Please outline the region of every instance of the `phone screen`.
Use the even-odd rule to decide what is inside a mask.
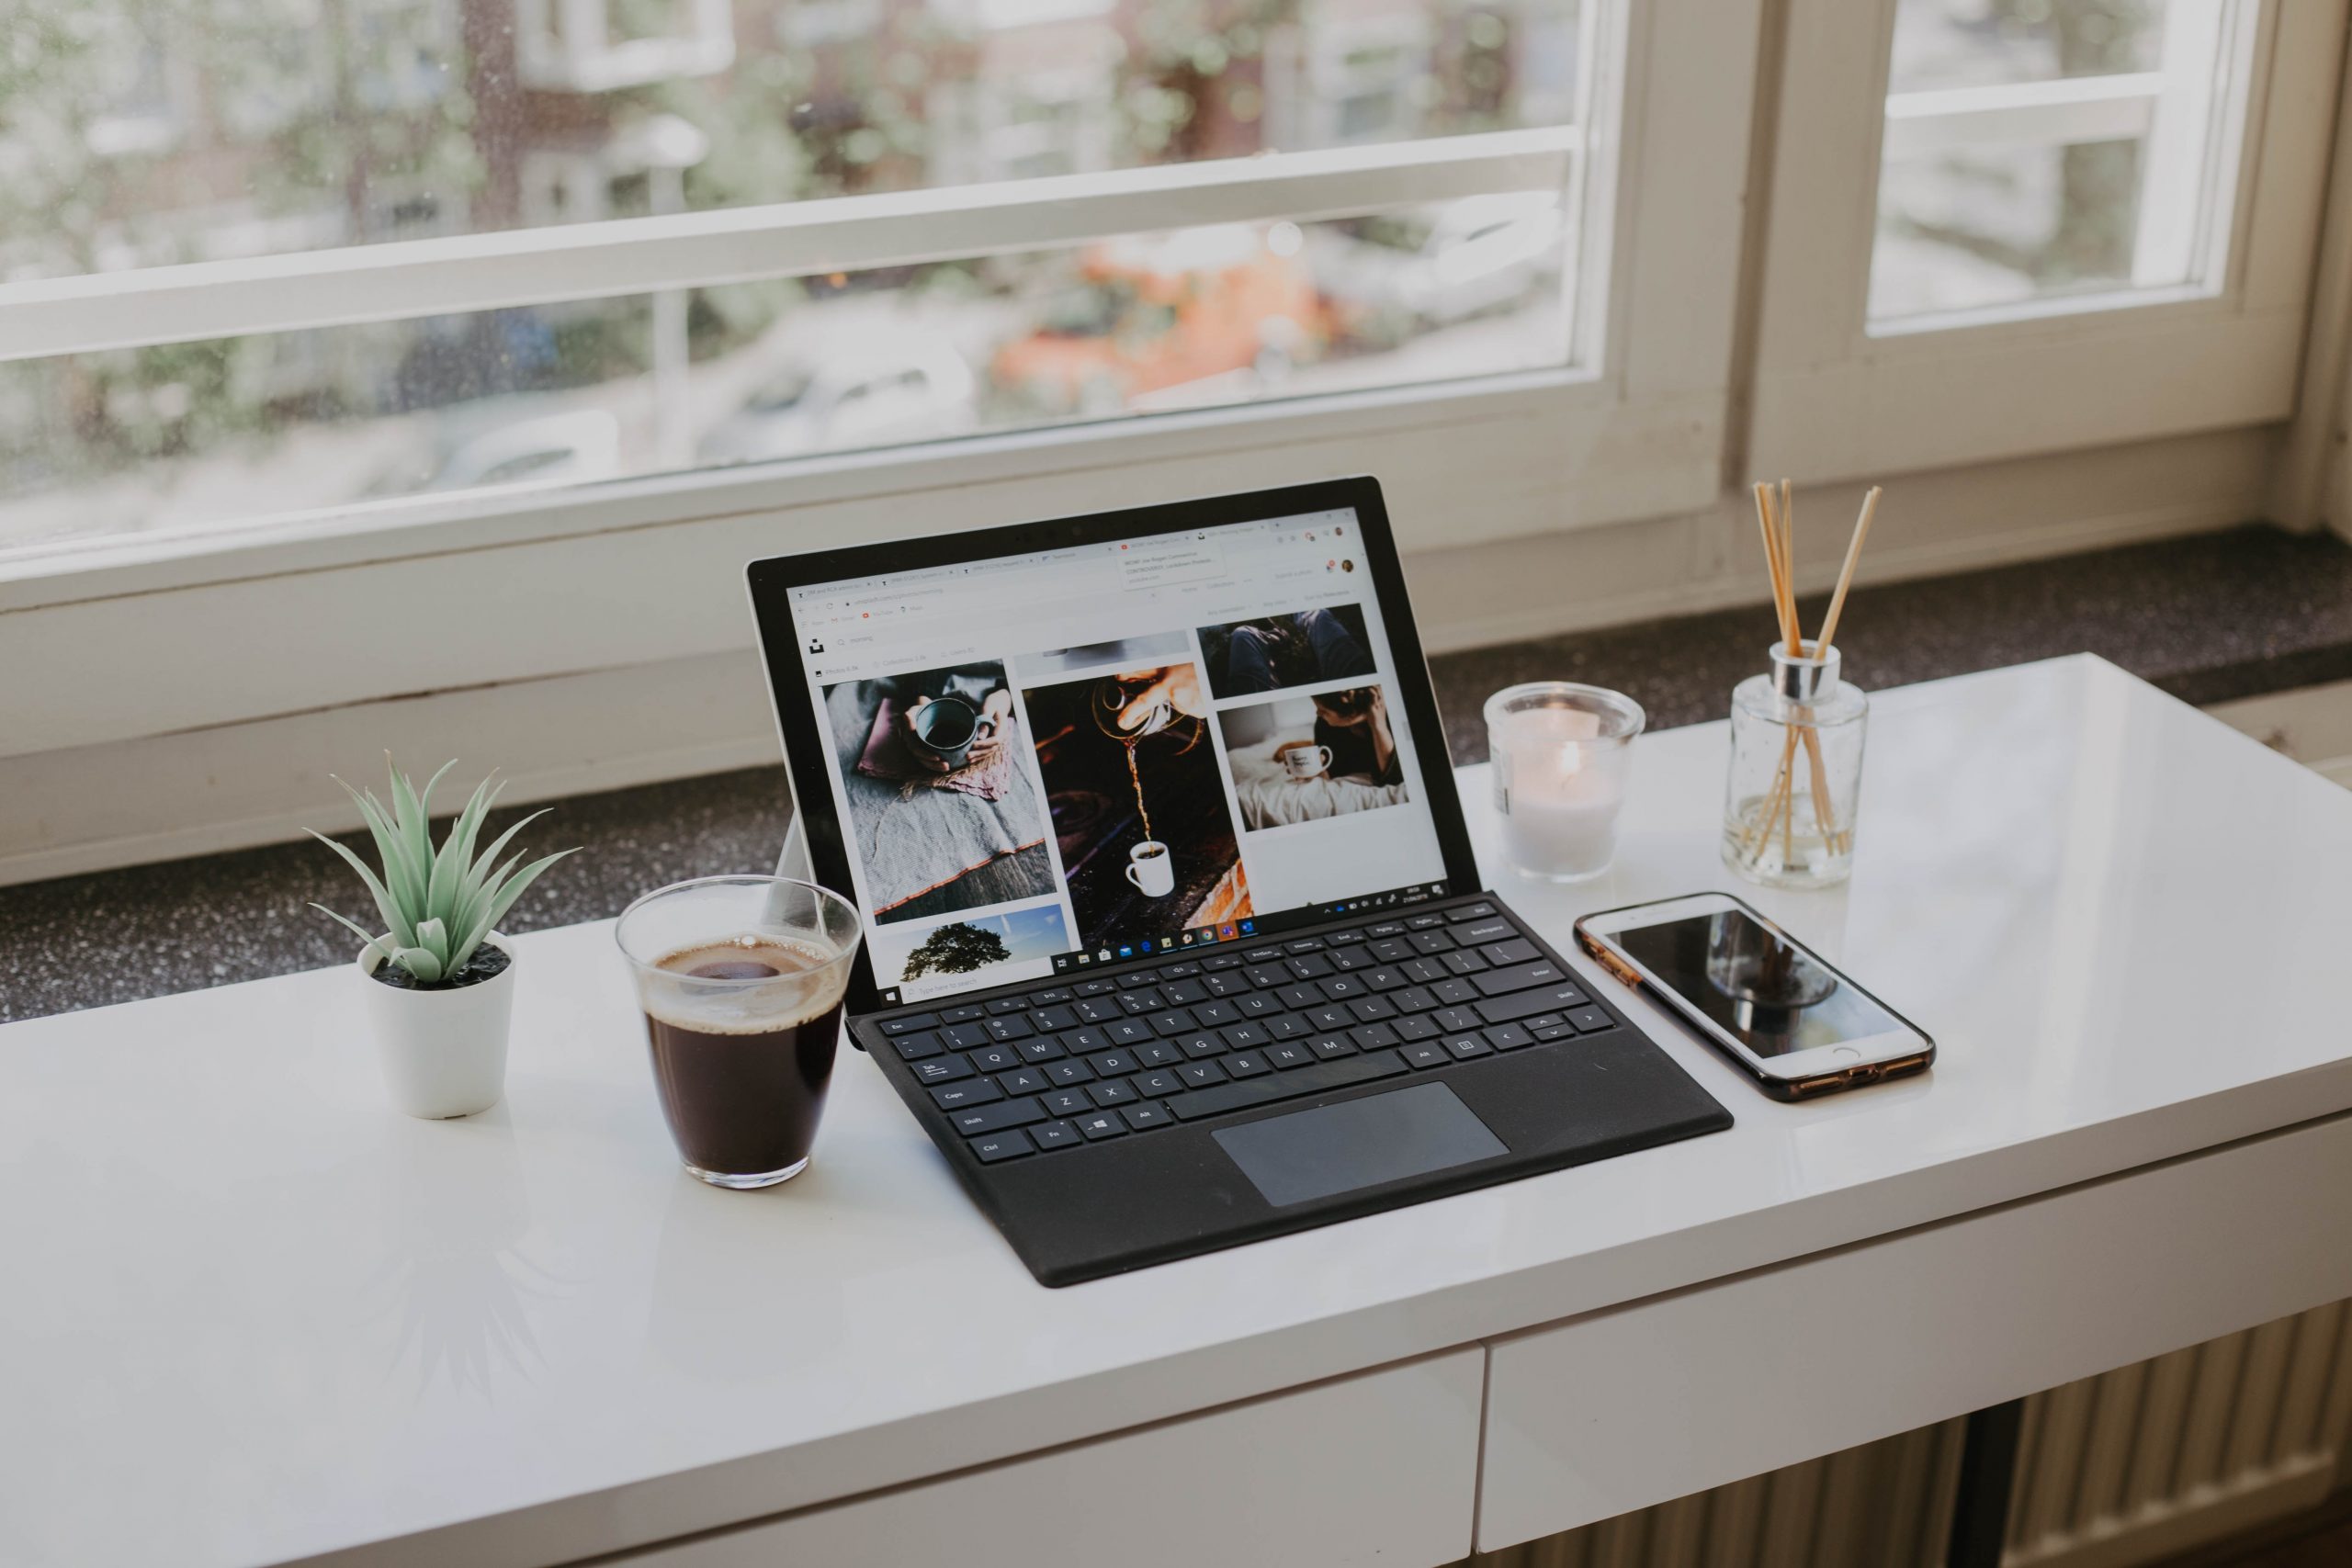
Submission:
[[[1908,1029],[1903,1021],[1740,909],[1732,909],[1621,931],[1614,939],[1654,976],[1760,1057],[1771,1057]]]

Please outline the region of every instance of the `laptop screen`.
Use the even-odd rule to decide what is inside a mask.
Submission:
[[[1396,670],[1352,510],[1334,510],[792,589],[802,669],[821,719],[832,790],[882,1006],[931,999],[985,986],[1079,972],[1103,963],[1250,939],[1397,897],[1441,891],[1445,862],[1423,784],[1424,766],[1446,767],[1442,738],[1413,735],[1395,690]]]

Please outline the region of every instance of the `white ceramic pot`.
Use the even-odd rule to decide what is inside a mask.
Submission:
[[[489,981],[449,990],[410,990],[379,983],[371,975],[382,959],[372,948],[361,950],[358,980],[388,1093],[396,1110],[422,1119],[454,1119],[488,1110],[502,1098],[516,960],[512,947],[495,931],[484,940],[509,954],[509,965]]]

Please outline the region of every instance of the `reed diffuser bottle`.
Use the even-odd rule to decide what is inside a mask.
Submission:
[[[1778,642],[1770,649],[1770,671],[1741,682],[1731,699],[1732,752],[1724,808],[1723,855],[1729,867],[1746,879],[1775,887],[1814,888],[1841,883],[1850,873],[1868,712],[1867,694],[1840,679],[1838,649],[1806,643],[1798,655]]]
[[[1733,693],[1731,753],[1724,812],[1722,856],[1729,868],[1747,880],[1780,888],[1819,888],[1840,883],[1850,874],[1869,705],[1865,692],[1840,680],[1840,657],[1833,640],[1882,492],[1873,487],[1866,495],[1820,635],[1809,644],[1801,637],[1793,589],[1793,501],[1786,479],[1777,488],[1758,483],[1754,491],[1781,639],[1769,650],[1770,671],[1743,681]]]

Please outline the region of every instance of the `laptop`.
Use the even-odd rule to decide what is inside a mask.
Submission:
[[[1358,478],[752,562],[748,581],[801,822],[816,878],[855,900],[865,924],[846,1006],[849,1037],[872,1056],[965,1189],[1041,1283],[1058,1287],[1726,1128],[1732,1117],[1479,880],[1378,484]]]

